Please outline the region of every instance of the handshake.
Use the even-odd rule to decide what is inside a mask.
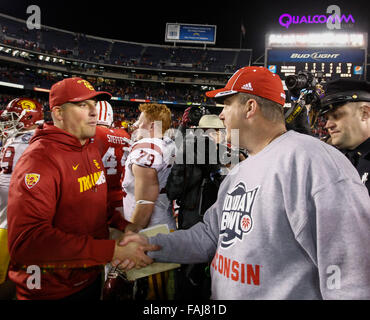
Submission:
[[[120,239],[116,241],[113,257],[111,263],[113,267],[116,267],[122,271],[127,271],[133,268],[141,268],[153,263],[153,259],[152,259],[146,255],[146,252],[151,251],[155,251],[160,250],[161,247],[157,245],[153,245],[149,244],[147,237],[131,231],[126,231]]]

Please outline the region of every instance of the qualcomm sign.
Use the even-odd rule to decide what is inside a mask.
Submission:
[[[325,15],[303,16],[293,16],[287,13],[282,14],[279,18],[280,25],[288,29],[291,24],[322,24],[326,23],[328,29],[332,30],[335,29],[341,29],[342,22],[348,23],[350,22],[354,23],[355,21],[352,15],[350,13],[347,17],[345,14],[341,15],[341,11],[339,6],[335,5],[330,5],[327,9],[327,14],[331,14],[329,16]]]

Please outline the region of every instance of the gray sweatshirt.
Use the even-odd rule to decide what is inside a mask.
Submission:
[[[168,235],[160,235],[150,238],[150,242],[161,245],[163,249],[148,254],[158,262],[197,263],[211,261],[212,299],[370,299],[370,198],[355,169],[345,156],[334,148],[312,137],[289,131],[275,140],[256,155],[249,157],[231,170],[221,185],[216,203],[206,212],[203,223],[199,223],[187,230],[180,230]]]

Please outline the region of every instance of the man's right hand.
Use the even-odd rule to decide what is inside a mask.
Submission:
[[[132,231],[127,228],[120,239],[119,238],[118,243],[120,246],[124,246],[127,244],[131,242],[136,242],[144,246],[147,245],[149,245],[148,237],[143,234],[140,234],[136,232]]]
[[[150,251],[155,251],[161,248],[157,245],[153,245],[149,244],[146,238],[137,234],[130,232],[128,232],[122,239],[117,241],[116,244],[112,261],[112,266],[117,266],[121,269],[129,270],[134,266],[137,268],[145,267],[154,261],[144,253]]]

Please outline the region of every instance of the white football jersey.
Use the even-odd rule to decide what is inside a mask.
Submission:
[[[127,195],[123,200],[125,220],[131,221],[132,215],[136,205],[135,194],[134,188],[135,184],[134,177],[132,171],[132,165],[134,164],[148,168],[152,168],[156,170],[159,184],[160,193],[156,202],[148,227],[160,224],[167,224],[170,229],[176,229],[176,225],[175,220],[172,214],[171,202],[168,199],[165,190],[167,179],[172,167],[175,157],[175,144],[173,140],[165,136],[163,139],[155,138],[144,138],[132,145],[131,150],[127,158],[125,165],[125,175],[122,186]],[[146,199],[138,199],[141,200],[148,200]]]
[[[9,186],[12,173],[18,160],[28,146],[29,142],[35,131],[36,130],[31,130],[24,133],[8,138],[4,146],[1,151],[0,158],[0,164],[1,168],[0,173],[0,229],[7,229],[7,206]]]

